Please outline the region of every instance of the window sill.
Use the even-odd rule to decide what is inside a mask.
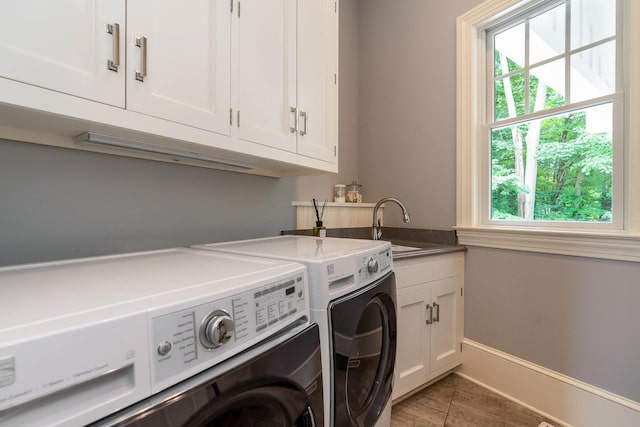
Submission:
[[[624,234],[603,234],[556,231],[547,231],[516,229],[504,229],[484,227],[456,227],[459,243],[464,245],[554,254],[616,260],[625,261],[640,262],[640,236]]]

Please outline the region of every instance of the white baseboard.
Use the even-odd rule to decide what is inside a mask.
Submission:
[[[516,357],[465,338],[463,344],[463,363],[456,372],[464,377],[481,385],[552,420],[559,425],[586,427],[617,426],[615,427],[640,426],[640,403],[622,397]]]

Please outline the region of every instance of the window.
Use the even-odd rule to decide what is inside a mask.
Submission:
[[[617,194],[623,167],[615,161],[614,151],[622,151],[622,126],[614,127],[614,114],[620,115],[623,111],[616,70],[621,59],[617,51],[616,0],[574,0],[544,3],[541,7],[531,9],[487,31],[487,86],[490,92],[486,121],[489,132],[491,159],[490,185],[491,191],[489,219],[495,222],[532,221],[561,222],[564,227],[582,223],[597,222],[600,229],[605,222],[620,226],[621,208]]]
[[[640,159],[640,126],[636,118],[640,116],[640,84],[632,77],[640,72],[640,30],[629,24],[640,19],[640,2],[628,0],[525,0],[518,2],[507,0],[488,0],[458,19],[457,142],[458,165],[457,229],[461,244],[640,261]]]

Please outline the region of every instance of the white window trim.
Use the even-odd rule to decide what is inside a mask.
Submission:
[[[457,19],[457,208],[456,229],[460,243],[465,245],[589,257],[640,262],[640,119],[640,63],[640,5],[638,0],[623,0],[623,36],[625,100],[624,131],[625,156],[624,163],[624,227],[618,231],[558,230],[508,226],[485,225],[481,214],[483,193],[481,176],[487,176],[486,166],[482,161],[482,124],[485,117],[483,57],[486,53],[485,29],[522,6],[538,4],[541,0],[487,0]]]

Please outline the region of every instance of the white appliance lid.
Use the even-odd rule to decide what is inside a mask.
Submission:
[[[274,237],[194,246],[196,248],[201,248],[219,250],[227,252],[257,256],[266,256],[304,262],[322,262],[326,260],[357,254],[377,249],[385,249],[391,246],[390,242],[359,239],[333,238],[324,238],[295,235],[287,235]]]
[[[172,304],[177,298],[186,299],[198,296],[200,287],[207,286],[207,292],[226,293],[251,286],[258,286],[272,277],[305,269],[302,265],[284,261],[194,250],[185,247],[165,250],[127,254],[0,268],[0,310],[1,314],[0,332],[15,327],[102,309],[112,309],[114,313],[122,311],[122,307],[126,305],[140,309],[154,308],[158,305]]]

